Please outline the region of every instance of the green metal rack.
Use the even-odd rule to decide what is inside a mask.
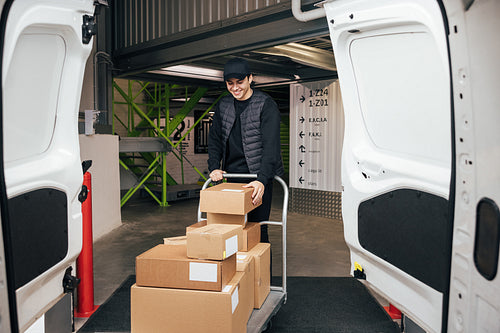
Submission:
[[[168,206],[167,197],[167,186],[179,184],[167,173],[166,157],[170,152],[180,161],[182,184],[184,183],[184,165],[187,164],[199,174],[201,179],[206,180],[206,176],[183,154],[182,147],[184,140],[190,133],[226,93],[221,94],[195,121],[193,125],[177,142],[172,141],[171,137],[188,114],[195,108],[209,88],[203,87],[192,88],[179,85],[127,80],[127,92],[114,80],[113,85],[113,133],[117,133],[118,127],[125,132],[123,136],[130,138],[149,137],[163,139],[168,149],[153,151],[144,150],[135,152],[121,153],[120,164],[125,170],[129,170],[137,176],[137,183],[121,198],[121,207],[125,204],[139,188],[143,188],[161,206]],[[170,114],[170,103],[173,98],[182,99],[186,101],[171,119]],[[119,105],[127,105],[127,119],[125,122],[117,113],[115,108]],[[161,184],[161,198],[154,194],[154,190],[147,182],[155,182]],[[117,92],[121,100],[114,97]],[[140,97],[147,102],[139,101]],[[162,129],[162,119],[164,119],[164,124]],[[141,161],[140,165],[136,161]]]

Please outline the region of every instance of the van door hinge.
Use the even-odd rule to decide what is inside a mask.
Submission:
[[[75,330],[74,311],[76,305],[75,302],[75,292],[77,287],[80,282],[80,279],[75,276],[72,275],[72,268],[71,266],[66,269],[62,284],[63,284],[63,289],[64,293],[71,293],[71,301],[72,307],[71,311],[72,315],[72,332],[76,331]]]
[[[82,203],[87,199],[89,190],[87,186],[83,184],[80,192],[78,196],[78,200]],[[85,174],[91,166],[92,164],[92,160],[86,160],[82,162],[82,167],[83,173],[85,176]]]
[[[93,35],[95,35],[97,31],[97,23],[95,20],[95,16],[83,15],[82,32],[82,42],[87,45],[90,41]]]
[[[72,267],[68,267],[65,272],[65,274],[63,278],[63,287],[64,293],[73,293],[80,281],[81,280],[72,275]]]
[[[98,14],[99,15],[101,7],[109,7],[108,0],[94,0],[94,5],[95,7],[93,16],[87,15],[83,15],[82,32],[82,41],[84,44],[88,44],[93,36],[97,33],[97,22],[96,18]]]

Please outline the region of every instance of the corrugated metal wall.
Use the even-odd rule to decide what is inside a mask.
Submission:
[[[163,37],[168,36],[191,29],[276,5],[290,2],[290,0],[117,0],[114,4],[115,32],[115,49],[125,48]]]

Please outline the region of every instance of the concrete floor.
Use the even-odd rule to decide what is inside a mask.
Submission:
[[[195,223],[197,218],[198,199],[190,199],[182,201],[172,202],[169,207],[160,207],[152,200],[148,198],[131,199],[122,209],[122,225],[97,241],[94,245],[94,266],[95,304],[103,304],[128,275],[135,274],[135,257],[145,251],[163,242],[164,237],[184,235],[186,226]],[[288,213],[287,234],[287,276],[349,276],[350,266],[349,252],[343,237],[343,225],[341,221],[320,217],[308,216],[296,213]],[[269,226],[272,246],[273,264],[273,275],[281,275],[281,226]],[[281,221],[281,216],[283,195],[281,189],[275,189],[271,217],[271,221]],[[81,327],[86,320],[76,318],[76,329]]]

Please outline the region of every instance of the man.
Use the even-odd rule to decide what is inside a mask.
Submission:
[[[242,187],[253,188],[252,201],[254,205],[263,204],[248,214],[248,221],[253,222],[268,221],[270,213],[272,194],[272,182],[275,175],[283,176],[284,171],[280,151],[280,114],[277,106],[270,96],[260,91],[252,89],[253,76],[246,60],[239,58],[235,58],[228,61],[224,68],[224,78],[227,88],[231,95],[222,98],[217,104],[209,134],[208,149],[209,158],[208,165],[211,180],[215,182],[223,180],[223,173],[248,173],[257,174],[257,179],[251,181]],[[261,242],[269,242],[267,228],[264,224],[261,228]],[[232,178],[232,182],[238,181]]]

